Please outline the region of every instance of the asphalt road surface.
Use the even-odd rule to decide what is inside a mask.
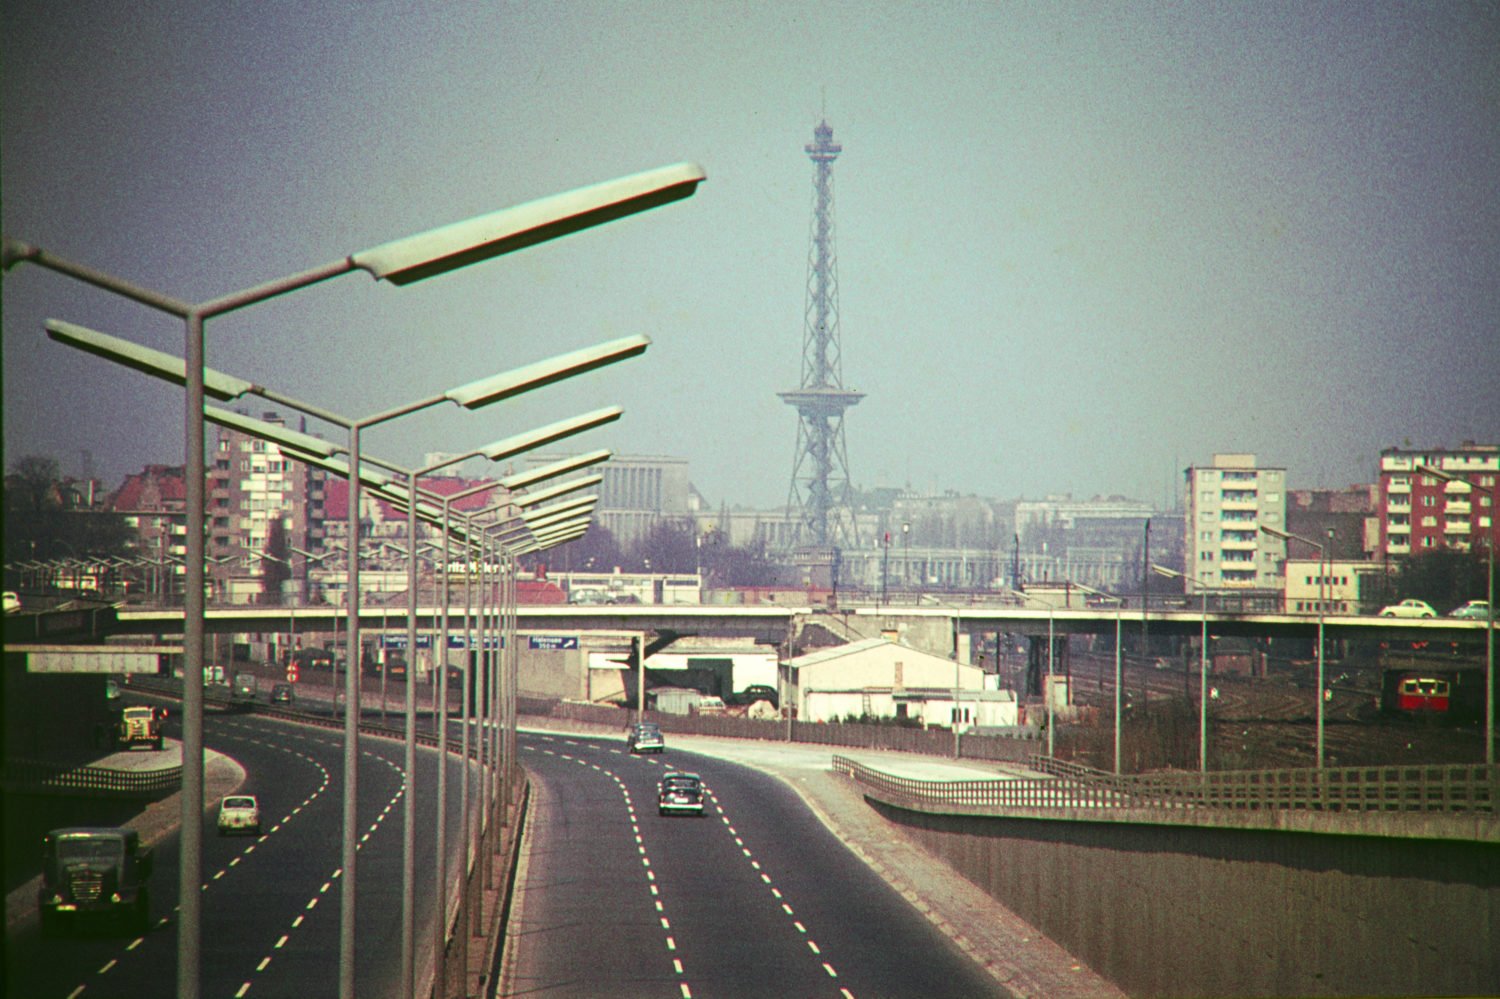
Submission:
[[[317,997],[337,994],[343,764],[341,732],[285,724],[256,715],[206,715],[205,744],[239,762],[247,776],[240,791],[257,795],[263,812],[261,836],[219,837],[212,809],[204,818],[201,994],[206,997]],[[175,831],[156,845],[151,929],[140,935],[86,928],[59,938],[42,937],[34,918],[7,932],[5,995],[30,999],[132,999],[171,995],[175,989],[179,838]],[[361,740],[358,883],[356,987],[360,995],[394,995],[400,962],[401,830],[404,780],[400,742],[368,738]],[[436,767],[435,752],[418,749],[417,955],[430,951]],[[459,770],[456,762],[450,771],[449,815],[457,823]],[[457,832],[450,832],[450,871],[456,863]]]
[[[969,997],[1005,994],[999,985],[831,834],[781,780],[733,763],[669,748],[663,756],[631,757],[617,738],[522,735],[522,759],[534,780],[532,815],[500,994],[508,996],[673,996]],[[657,815],[656,782],[667,768],[699,772],[710,792],[704,817]]]

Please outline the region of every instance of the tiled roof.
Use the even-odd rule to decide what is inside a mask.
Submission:
[[[146,465],[142,472],[129,475],[110,501],[110,509],[116,512],[125,512],[164,509],[181,509],[185,502],[185,479],[181,467],[159,465]]]

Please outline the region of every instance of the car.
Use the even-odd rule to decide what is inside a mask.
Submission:
[[[248,832],[253,835],[259,835],[261,828],[258,800],[254,795],[236,794],[227,796],[222,800],[217,822],[218,832],[222,836],[237,832]]]
[[[1378,616],[1389,617],[1416,618],[1433,618],[1437,616],[1435,610],[1427,602],[1416,599],[1406,599],[1397,604],[1385,606],[1380,611]]]
[[[6,615],[21,610],[21,602],[17,593],[12,591],[4,591],[3,596],[3,611]]]
[[[270,703],[292,705],[296,699],[293,685],[289,683],[276,683],[272,688],[269,697]]]
[[[1490,617],[1489,602],[1484,600],[1472,600],[1450,612],[1452,618],[1486,620]]]
[[[659,727],[652,723],[630,725],[626,740],[630,754],[652,752],[659,754],[664,751],[664,739]]]
[[[659,815],[665,816],[669,814],[695,814],[700,816],[704,815],[704,790],[700,776],[696,773],[680,772],[666,772],[661,779],[658,790]]]

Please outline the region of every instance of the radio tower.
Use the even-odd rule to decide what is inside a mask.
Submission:
[[[813,143],[804,147],[815,167],[814,186],[815,200],[810,251],[800,389],[778,393],[781,399],[799,411],[799,426],[787,508],[797,513],[795,546],[823,549],[858,546],[843,428],[844,411],[859,402],[863,395],[843,387],[837,299],[837,270],[834,249],[832,164],[843,148],[832,141],[832,128],[824,121],[815,128]]]

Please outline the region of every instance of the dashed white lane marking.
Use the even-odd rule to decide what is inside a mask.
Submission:
[[[736,845],[740,847],[743,855],[749,859],[751,867],[758,873],[762,883],[768,886],[772,895],[786,915],[792,917],[792,924],[798,933],[806,937],[808,932],[804,924],[795,918],[795,912],[750,850],[744,843],[716,795],[710,788],[708,798],[719,811],[724,825]],[[806,942],[812,954],[822,957],[821,949],[813,939],[808,938]],[[829,977],[838,978],[837,973],[832,964],[825,961],[820,964]],[[854,995],[845,987],[841,992],[843,999],[854,999]]]
[[[543,747],[540,752],[587,767],[604,774],[614,781],[620,792],[625,806],[630,829],[638,851],[655,911],[659,913],[660,926],[666,931],[665,944],[668,952],[677,952],[677,946],[660,892],[647,848],[640,827],[637,813],[630,792],[623,779],[611,770],[587,759],[567,753],[558,753]],[[682,980],[679,984],[683,999],[691,999],[692,994],[688,983]],[[685,972],[681,959],[673,957],[673,967],[676,975],[683,976]],[[582,744],[572,740],[562,740],[568,745],[594,749],[601,748],[588,744]],[[525,750],[534,752],[539,751],[534,747],[526,745]],[[609,750],[617,755],[625,755],[618,750]],[[659,765],[660,761],[647,761],[653,765]],[[555,740],[543,737],[544,741],[551,742]]]

